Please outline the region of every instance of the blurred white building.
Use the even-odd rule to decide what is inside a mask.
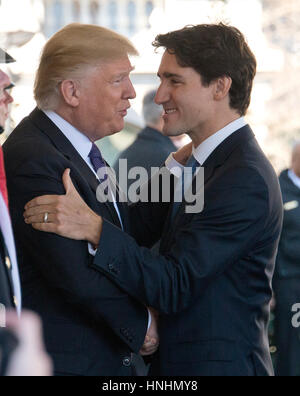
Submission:
[[[165,0],[43,0],[45,11],[45,20],[43,30],[48,38],[63,26],[71,22],[77,22],[94,24],[98,24],[109,28],[127,36],[131,37],[137,32],[147,27],[149,23],[149,18],[154,8],[163,7]]]
[[[46,40],[58,30],[68,23],[75,22],[98,24],[113,29],[130,38],[136,46],[140,53],[140,57],[133,60],[136,69],[132,76],[133,82],[137,91],[137,99],[132,102],[133,112],[129,114],[129,123],[138,127],[142,126],[141,113],[141,107],[143,96],[147,90],[157,87],[159,83],[156,74],[161,58],[161,54],[155,54],[151,44],[155,38],[157,34],[181,28],[186,25],[193,24],[217,22],[221,21],[235,25],[245,34],[258,60],[258,73],[254,87],[252,105],[248,114],[262,144],[267,139],[268,133],[265,121],[265,104],[272,95],[272,87],[270,83],[270,76],[284,68],[284,57],[282,51],[272,48],[267,40],[263,31],[263,0],[100,0],[0,0],[0,45],[6,47],[16,59],[17,63],[8,67],[17,85],[14,94],[16,104],[13,110],[13,121],[12,126],[20,121],[35,106],[32,93],[34,73],[37,67],[39,55]],[[112,142],[119,148],[123,148],[126,142],[119,137],[113,137]]]

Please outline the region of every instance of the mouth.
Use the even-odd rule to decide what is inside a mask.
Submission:
[[[166,119],[170,116],[177,113],[179,111],[175,108],[170,108],[166,109],[165,107],[164,111],[165,111],[163,118]]]
[[[129,108],[126,108],[118,112],[120,113],[122,117],[126,117],[128,112],[128,109],[131,107],[127,107]]]

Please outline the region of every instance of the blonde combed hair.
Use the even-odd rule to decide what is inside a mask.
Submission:
[[[116,60],[124,56],[139,54],[131,42],[126,38],[111,30],[99,26],[74,23],[66,26],[49,39],[42,52],[39,67],[36,74],[34,89],[34,94],[37,105],[40,109],[47,110],[56,110],[59,103],[60,97],[59,86],[61,82],[67,79],[80,78],[84,72],[88,67],[100,65],[103,62]]]

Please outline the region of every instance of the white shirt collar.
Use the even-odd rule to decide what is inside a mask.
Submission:
[[[70,142],[85,161],[89,161],[89,157],[88,157],[92,147],[92,143],[86,135],[85,135],[64,119],[56,113],[52,111],[43,111],[48,117],[60,130],[66,137]]]
[[[208,138],[195,149],[193,146],[193,155],[199,163],[199,164],[203,165],[208,158],[217,147],[227,138],[232,134],[246,125],[248,124],[243,116],[228,125],[214,134]]]
[[[291,181],[299,188],[300,188],[300,178],[296,175],[292,169],[291,169],[288,171],[288,175]]]

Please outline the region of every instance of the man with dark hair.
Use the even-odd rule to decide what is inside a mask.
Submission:
[[[277,248],[282,224],[282,203],[279,185],[275,172],[261,150],[252,131],[243,117],[248,107],[256,66],[256,61],[243,36],[237,29],[222,24],[193,26],[157,37],[155,46],[166,48],[157,74],[162,81],[156,96],[156,102],[164,107],[164,132],[169,135],[189,134],[193,142],[193,147],[188,146],[167,160],[167,167],[179,178],[185,174],[182,162],[194,170],[201,165],[204,169],[204,181],[197,190],[197,175],[189,187],[200,195],[204,187],[205,201],[201,213],[187,213],[186,200],[180,204],[174,201],[166,222],[159,255],[139,246],[134,239],[93,216],[89,216],[90,232],[85,237],[95,245],[99,245],[94,263],[95,267],[131,295],[160,312],[160,348],[153,362],[152,373],[161,375],[234,376],[270,376],[274,374],[269,349],[267,333],[272,292],[271,285]],[[78,207],[88,215],[89,211],[73,189],[63,197],[42,197],[28,204],[25,215],[27,223],[33,223],[34,228],[64,234],[71,238],[78,237],[78,231],[87,218],[78,214]],[[54,216],[51,224],[41,224],[43,205],[51,203]],[[147,241],[143,241],[142,246],[148,246]],[[59,208],[63,201],[63,213]]]
[[[254,79],[256,72],[256,59],[246,42],[244,37],[238,29],[222,24],[201,25],[188,27],[181,30],[158,36],[153,44],[155,48],[164,47],[167,49],[167,53],[175,55],[176,60],[181,67],[188,68],[192,68],[201,76],[201,80],[204,87],[208,87],[215,80],[225,75],[232,80],[229,92],[230,108],[236,110],[240,116],[245,115],[250,104],[251,94]]]

